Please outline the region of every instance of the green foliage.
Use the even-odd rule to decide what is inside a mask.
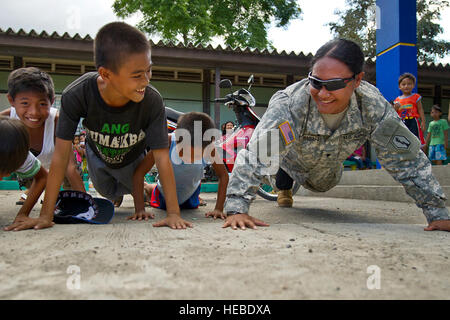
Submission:
[[[195,45],[200,44],[207,45],[213,37],[222,37],[227,45],[234,47],[241,46],[263,49],[272,46],[267,37],[267,29],[273,21],[277,27],[286,27],[291,19],[299,18],[302,11],[295,0],[171,0],[116,0],[113,4],[113,10],[118,17],[125,18],[137,12],[142,13],[143,18],[138,24],[138,28],[151,35],[159,35],[162,39],[178,42],[180,38],[185,45],[191,42]]]
[[[347,38],[352,40],[360,44],[366,56],[373,59],[376,55],[376,41],[375,8],[376,0],[346,0],[346,9],[342,11],[338,10],[334,13],[339,16],[338,22],[331,22],[328,24],[335,36]],[[417,38],[418,60],[425,62],[435,62],[437,57],[442,58],[450,52],[450,42],[443,40],[435,39],[443,32],[443,28],[438,24],[441,17],[440,12],[450,5],[448,0],[417,0]]]

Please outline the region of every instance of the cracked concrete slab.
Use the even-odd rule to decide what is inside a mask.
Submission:
[[[184,218],[194,223],[194,228],[185,230],[152,227],[151,223],[165,217],[164,211],[153,209],[157,217],[151,222],[126,221],[126,217],[133,212],[132,198],[127,196],[109,225],[57,225],[48,230],[12,232],[0,231],[0,299],[450,299],[450,232],[423,232],[426,221],[420,209],[410,203],[295,196],[294,208],[278,208],[276,204],[258,197],[251,206],[251,214],[269,223],[270,227],[242,231],[221,228],[223,221],[204,218],[205,213],[214,208],[215,194],[203,193],[202,197],[207,201],[207,207],[181,212]],[[20,191],[0,191],[0,224],[2,228],[12,222],[18,209],[15,203]],[[41,205],[37,205],[31,215],[38,214]]]

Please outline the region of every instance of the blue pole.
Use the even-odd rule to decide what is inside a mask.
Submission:
[[[417,40],[416,0],[376,0],[376,22],[377,26],[376,35],[376,86],[387,100],[391,101],[402,94],[398,87],[398,79],[401,74],[408,72],[412,74],[417,78],[417,50],[416,46]],[[376,168],[380,170],[381,166],[377,158],[376,163]],[[413,92],[417,90],[417,84]]]
[[[377,10],[376,50],[377,54],[376,63],[376,84],[378,88],[388,101],[392,101],[401,93],[398,87],[398,79],[400,75],[406,72],[411,73],[417,77],[417,50],[416,46],[417,40],[416,0],[376,0]],[[417,91],[417,83],[415,89]]]

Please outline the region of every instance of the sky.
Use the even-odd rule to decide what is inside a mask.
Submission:
[[[120,20],[115,15],[111,7],[114,0],[19,0],[15,1],[2,1],[2,10],[0,10],[0,29],[5,30],[10,27],[16,31],[21,28],[28,32],[32,29],[39,33],[44,30],[50,34],[55,30],[61,35],[66,31],[72,36],[77,33],[84,37],[87,33],[93,38],[100,27],[109,22]],[[306,54],[313,53],[323,44],[332,38],[329,27],[325,23],[338,20],[334,10],[345,8],[345,0],[298,0],[303,12],[302,19],[292,20],[288,28],[270,28],[268,33],[269,37],[278,52],[284,51],[298,53],[302,52]],[[448,8],[441,13],[441,23],[445,31],[440,37],[450,42],[450,9]],[[140,16],[138,14],[124,20],[128,23],[134,25],[139,21]],[[450,63],[450,54],[437,62]],[[151,36],[152,40],[156,42],[159,38]],[[217,45],[218,41],[214,41],[213,46]]]

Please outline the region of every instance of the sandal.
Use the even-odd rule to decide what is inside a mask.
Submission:
[[[206,206],[207,204],[207,202],[201,198],[199,196],[199,206]]]
[[[114,206],[118,208],[119,207],[120,207],[123,201],[123,198],[125,197],[121,196],[120,197],[114,200],[113,202]]]
[[[16,202],[16,205],[23,205],[25,202],[27,198],[27,196],[25,193],[21,195],[20,200]]]

